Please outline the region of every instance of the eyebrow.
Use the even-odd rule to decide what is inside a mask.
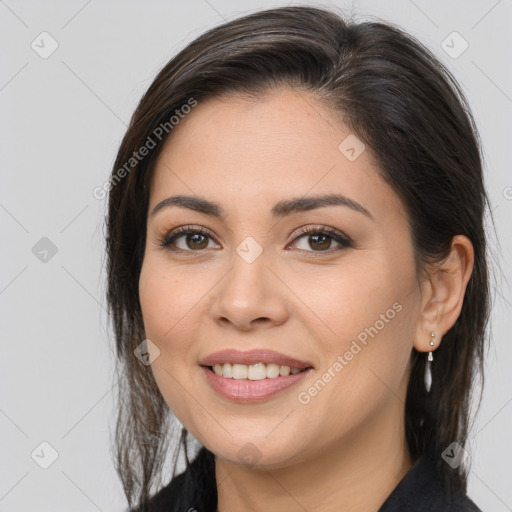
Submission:
[[[330,206],[344,206],[363,214],[369,218],[375,220],[370,212],[359,203],[341,194],[329,194],[325,195],[299,198],[294,198],[276,203],[270,211],[273,218],[282,218],[294,213]],[[196,196],[176,195],[167,198],[157,204],[154,208],[151,215],[153,216],[163,209],[174,206],[190,209],[200,213],[212,216],[221,219],[225,217],[226,213],[223,207],[218,204]]]

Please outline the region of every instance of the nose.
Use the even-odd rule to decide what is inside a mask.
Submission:
[[[258,326],[266,328],[278,326],[285,322],[289,314],[288,310],[290,302],[286,300],[286,288],[276,276],[275,271],[270,269],[268,259],[262,254],[254,261],[249,263],[237,254],[234,259],[232,268],[213,290],[213,298],[211,313],[214,322],[224,327],[230,327],[243,331],[249,331]]]

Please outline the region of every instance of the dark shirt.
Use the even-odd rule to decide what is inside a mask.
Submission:
[[[377,512],[417,512],[482,512],[467,495],[460,495],[450,498],[444,489],[442,480],[438,476],[435,467],[429,459],[422,457],[414,464],[388,497]]]
[[[423,457],[418,459],[376,512],[483,512],[464,494],[450,497],[443,486],[443,482],[438,475],[434,465],[429,459]],[[150,499],[150,512],[172,512],[176,511],[185,512],[191,508],[200,512],[216,512],[217,496],[214,479],[203,482],[198,486],[193,482],[196,477],[192,476],[191,470],[200,468],[207,474],[214,473],[214,463],[212,458],[198,457],[187,470],[177,476],[154,496]],[[199,488],[199,494],[193,498],[185,498],[184,494],[190,496],[190,488]],[[340,506],[340,511],[349,512],[344,509]],[[131,508],[129,512],[139,511]]]

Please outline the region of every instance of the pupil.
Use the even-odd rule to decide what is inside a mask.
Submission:
[[[313,235],[312,238],[315,239],[315,245],[317,242],[318,244],[317,239],[323,239],[323,240],[325,244],[325,240],[329,238],[328,236],[324,235]],[[322,247],[325,249],[329,248],[327,247]],[[330,244],[328,243],[327,243],[327,246]],[[321,241],[320,244],[322,243]]]
[[[201,244],[201,241],[197,239],[199,238],[205,238],[204,235],[200,234],[193,234],[188,236],[190,237],[194,240],[193,245],[197,248],[203,248],[198,246]],[[199,244],[197,243],[198,241],[199,243]],[[204,239],[203,242],[204,244]]]

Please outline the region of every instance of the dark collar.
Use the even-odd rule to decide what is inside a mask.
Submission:
[[[482,512],[465,494],[449,497],[432,461],[422,456],[414,464],[381,506],[377,512]]]
[[[483,512],[464,494],[450,497],[446,491],[432,461],[423,457],[418,459],[379,508],[378,512]],[[205,457],[206,449],[204,449],[187,470],[177,476],[166,486],[153,496],[150,502],[152,511],[159,512],[174,510],[188,510],[190,502],[184,502],[182,494],[184,489],[189,489],[193,487],[192,481],[198,480],[197,471],[192,474],[202,463],[204,471],[210,474],[214,474],[214,466],[213,457]],[[199,495],[194,498],[193,502],[198,510],[217,510],[217,496],[215,479],[213,478],[199,487]],[[140,508],[132,508],[128,512],[140,512]]]

